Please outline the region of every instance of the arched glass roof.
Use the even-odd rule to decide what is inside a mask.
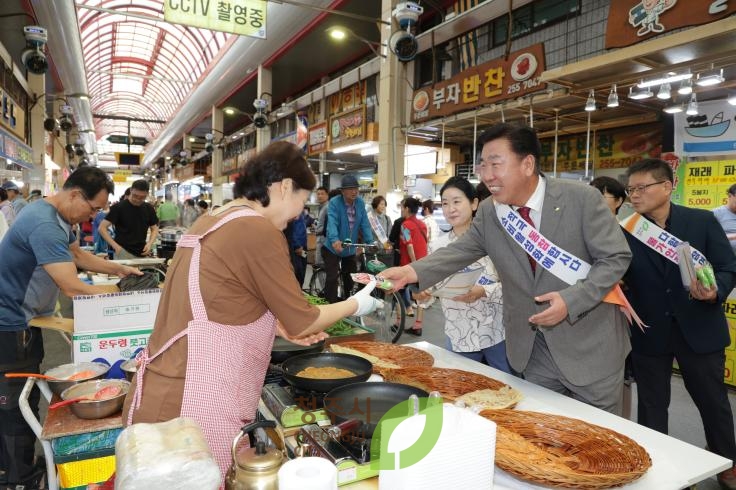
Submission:
[[[77,0],[77,10],[92,113],[98,115],[130,118],[137,120],[130,123],[130,134],[153,140],[193,88],[210,64],[232,35],[224,33],[163,22],[163,0]],[[108,134],[128,134],[128,121],[95,117],[95,126],[98,139]]]

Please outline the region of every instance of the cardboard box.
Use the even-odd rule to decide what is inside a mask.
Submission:
[[[111,365],[120,360],[130,359],[140,349],[146,347],[152,328],[140,328],[138,329],[126,330],[87,332],[81,333],[75,332],[72,337],[72,359],[74,363],[87,362],[100,358],[104,359]]]
[[[153,327],[162,292],[160,288],[150,290],[108,293],[89,296],[77,296],[73,297],[74,315],[74,333],[109,331],[122,331]]]

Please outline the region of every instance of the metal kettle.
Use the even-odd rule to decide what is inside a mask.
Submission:
[[[225,490],[278,490],[278,472],[285,459],[283,451],[283,441],[276,431],[276,422],[267,420],[245,425],[234,439],[232,445],[232,450],[233,463],[225,478]],[[254,433],[257,428],[263,428],[271,440],[276,444],[277,448],[267,448],[264,441],[257,440]],[[249,436],[250,447],[236,454],[236,449],[241,439],[245,435]]]

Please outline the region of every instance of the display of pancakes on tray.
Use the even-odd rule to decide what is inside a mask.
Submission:
[[[651,458],[644,448],[628,437],[612,430],[572,418],[544,413],[515,410],[482,410],[480,415],[497,423],[495,464],[502,469],[524,480],[552,487],[586,489],[610,488],[627,484],[641,477],[651,466]]]
[[[387,381],[410,385],[429,392],[438,391],[446,401],[453,401],[461,400],[470,406],[475,405],[494,409],[514,407],[522,398],[521,393],[500,381],[476,373],[455,369],[446,368],[409,367],[405,368],[391,369],[382,371],[383,378]]]
[[[364,358],[370,361],[374,366],[374,370],[382,374],[388,369],[393,369],[414,366],[431,367],[434,363],[434,359],[432,355],[422,350],[407,346],[387,343],[364,341],[352,341],[350,342],[335,343],[330,346],[332,352],[356,355]]]

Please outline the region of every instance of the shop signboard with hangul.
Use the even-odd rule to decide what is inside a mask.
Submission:
[[[330,139],[330,150],[342,146],[358,143],[365,141],[366,134],[365,109],[363,105],[360,108],[337,115],[331,118],[329,135]]]
[[[153,327],[162,292],[161,288],[139,291],[119,292],[86,296],[77,296],[73,298],[74,314],[74,330],[75,334],[91,332],[133,330]]]
[[[146,347],[152,328],[139,329],[74,333],[72,337],[72,359],[74,363],[89,362],[98,359],[104,359],[111,365],[120,360],[127,360],[135,356],[137,351]]]
[[[312,125],[309,127],[308,144],[308,154],[312,155],[324,152],[327,150],[328,131],[327,121],[325,121]]]
[[[545,63],[543,45],[540,43],[513,53],[506,59],[500,58],[475,66],[439,83],[414,91],[412,102],[412,122],[416,122],[441,117],[508,99],[517,98],[526,94],[546,89],[546,84],[540,82],[539,78],[545,68]]]

